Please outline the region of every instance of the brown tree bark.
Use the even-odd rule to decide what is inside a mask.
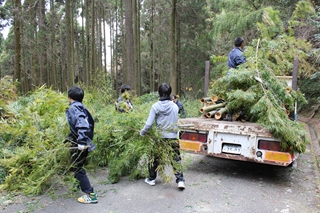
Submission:
[[[124,70],[124,74],[125,78],[123,83],[126,83],[130,85],[132,90],[136,90],[136,76],[134,59],[135,57],[134,46],[134,42],[133,21],[133,13],[132,15],[133,7],[132,0],[125,0],[125,36],[126,52],[126,56],[125,58],[126,62],[126,66]]]
[[[176,67],[177,62],[176,57],[176,6],[177,0],[172,0],[171,23],[170,21],[170,59],[170,85],[172,88],[172,94],[177,94],[178,89],[177,86],[178,86],[177,81],[177,77],[178,77]]]
[[[40,86],[47,83],[48,76],[47,73],[47,65],[46,67],[47,62],[46,45],[47,45],[46,34],[46,27],[45,8],[45,0],[39,0],[38,9],[38,24],[39,30],[37,38],[37,42],[39,50],[38,53],[39,66],[40,70],[39,69],[40,83],[39,87]]]
[[[91,1],[91,60],[90,77],[90,85],[93,85],[94,82],[93,81],[95,76],[96,70],[96,62],[95,39],[95,26],[96,22],[95,21],[96,17],[95,6],[95,1]]]
[[[151,7],[151,15],[150,32],[150,92],[154,92],[155,90],[155,77],[154,58],[154,20],[155,0],[152,0]]]
[[[134,0],[135,4],[134,8],[135,10],[135,16],[134,14],[135,20],[135,42],[135,64],[137,78],[136,76],[137,83],[136,81],[137,86],[136,89],[136,94],[140,96],[141,94],[141,67],[140,48],[140,0]]]
[[[14,3],[15,8],[14,21],[14,27],[15,45],[15,54],[14,73],[13,80],[14,82],[19,81],[21,81],[21,71],[20,73],[21,67],[21,36],[20,31],[21,23],[20,19],[21,5],[21,1],[19,0],[15,0]],[[20,86],[20,90],[21,92],[21,88]]]

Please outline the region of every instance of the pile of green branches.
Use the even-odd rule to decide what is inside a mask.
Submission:
[[[7,119],[11,117],[13,117],[14,116],[7,113],[9,113],[6,109],[6,105],[11,101],[15,100],[18,96],[17,93],[16,88],[12,81],[12,77],[8,76],[6,76],[1,79],[0,90],[0,118]]]
[[[105,107],[104,114],[99,114],[99,121],[96,125],[95,141],[97,146],[94,155],[91,156],[91,160],[93,164],[101,166],[108,166],[109,172],[108,179],[110,183],[115,183],[119,181],[121,177],[126,176],[130,179],[137,179],[148,176],[147,167],[147,163],[154,160],[151,156],[151,151],[159,156],[160,164],[158,170],[160,176],[162,177],[163,181],[169,181],[171,178],[165,174],[164,169],[166,165],[172,165],[179,166],[174,162],[172,162],[174,151],[168,144],[158,143],[160,138],[154,127],[150,129],[146,136],[141,137],[139,133],[146,121],[152,104],[158,100],[158,93],[151,93],[132,100],[134,106],[133,110],[128,113],[119,113],[115,111],[114,105],[109,105]]]
[[[269,130],[275,137],[281,139],[281,146],[283,150],[287,150],[289,147],[291,152],[304,152],[308,142],[303,125],[296,121],[291,120],[287,115],[287,111],[294,111],[295,101],[299,104],[306,103],[306,100],[301,92],[291,90],[288,93],[288,86],[277,78],[273,73],[267,69],[261,70],[249,67],[246,68],[242,67],[239,69],[230,69],[228,75],[220,78],[211,85],[210,93],[214,94],[227,101],[228,111],[231,113],[237,113],[241,111],[245,115],[247,116],[247,120],[258,123]]]
[[[2,118],[0,122],[0,189],[10,191],[19,191],[34,195],[45,193],[60,180],[72,181],[68,172],[71,166],[68,144],[64,142],[69,130],[65,115],[68,104],[67,95],[42,87],[26,95],[18,97],[15,92],[12,96],[17,100],[11,100],[2,106],[10,117]],[[154,93],[133,99],[134,107],[133,111],[129,113],[117,113],[113,102],[108,99],[102,100],[101,95],[97,90],[84,88],[85,92],[84,103],[92,114],[95,121],[95,131],[94,142],[97,148],[89,155],[87,169],[94,169],[98,167],[105,167],[109,169],[109,180],[112,184],[118,182],[124,176],[135,179],[147,176],[147,163],[154,160],[149,156],[151,152],[158,153],[160,160],[158,171],[164,181],[169,181],[171,176],[165,176],[165,166],[175,164],[171,159],[174,152],[171,147],[161,143],[155,143],[160,139],[154,128],[144,137],[140,136],[139,131],[144,125],[149,113],[151,105],[158,100],[158,95]],[[11,86],[7,87],[10,91],[14,86],[11,81]],[[0,85],[8,83],[1,80]],[[10,93],[5,90],[3,94]]]
[[[68,158],[67,155],[68,150],[63,142],[68,130],[64,113],[68,104],[67,97],[50,89],[43,88],[38,89],[31,94],[19,97],[17,101],[11,102],[6,105],[6,109],[14,118],[2,119],[0,133],[1,142],[0,161],[0,166],[4,171],[5,176],[1,186],[1,189],[22,191],[27,194],[39,194],[49,187],[55,175],[62,174],[67,167]]]

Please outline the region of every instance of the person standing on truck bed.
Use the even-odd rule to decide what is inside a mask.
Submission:
[[[183,105],[179,99],[178,100],[179,96],[178,95],[174,95],[172,96],[172,100],[179,108],[179,113],[181,116],[181,118],[186,118],[186,113],[185,113]]]
[[[158,92],[160,97],[159,101],[153,104],[150,111],[148,118],[145,125],[141,131],[139,135],[144,136],[152,126],[155,120],[157,129],[161,135],[161,139],[157,143],[173,144],[172,147],[175,153],[174,160],[181,165],[180,162],[181,160],[179,146],[177,138],[178,134],[178,130],[177,125],[179,115],[178,114],[179,109],[177,105],[171,100],[170,95],[172,90],[171,86],[163,82],[158,88]],[[149,177],[145,179],[145,183],[154,186],[157,175],[157,168],[159,164],[158,155],[157,157],[153,152],[150,159],[154,158],[153,162],[149,162],[148,168],[149,170]],[[176,178],[176,183],[178,184],[178,188],[182,190],[185,188],[185,181],[183,177],[183,173],[173,165],[173,170],[175,174]]]
[[[229,69],[233,68],[237,69],[239,65],[244,63],[246,62],[246,58],[244,54],[243,53],[244,43],[244,39],[241,37],[237,37],[234,42],[235,46],[230,52],[228,56],[228,65]]]

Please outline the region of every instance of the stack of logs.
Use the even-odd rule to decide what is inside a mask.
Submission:
[[[204,116],[208,118],[214,118],[218,120],[225,118],[227,113],[227,103],[221,99],[218,98],[218,96],[214,95],[210,97],[205,97],[200,99],[200,102],[204,105],[200,108],[200,112],[203,113]]]
[[[227,104],[228,103],[223,100],[218,98],[218,96],[214,95],[212,95],[214,96],[201,98],[200,101],[203,105],[200,109],[200,111],[203,115],[205,117],[210,118],[214,118],[217,120],[225,120],[234,121],[238,120],[243,122],[247,120],[247,116],[242,114],[241,112],[237,113],[232,113],[229,118],[227,113],[228,111]],[[288,116],[290,115],[290,111],[283,107],[283,108]],[[288,88],[287,91],[288,93]]]

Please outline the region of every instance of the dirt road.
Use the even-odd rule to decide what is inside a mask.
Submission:
[[[130,181],[123,177],[118,184],[107,184],[108,169],[101,169],[94,174],[90,173],[89,176],[99,196],[99,203],[89,205],[77,203],[76,199],[82,192],[71,193],[64,185],[57,185],[54,192],[43,197],[31,198],[22,198],[18,197],[12,198],[12,204],[7,206],[2,202],[2,213],[23,212],[41,212],[54,213],[75,212],[79,213],[86,212],[109,213],[147,213],[151,212],[168,213],[180,213],[191,212],[198,213],[235,212],[240,213],[255,212],[264,213],[277,212],[281,213],[304,212],[312,213],[320,212],[319,173],[317,165],[318,157],[318,145],[316,141],[308,145],[307,151],[299,156],[297,163],[294,167],[288,168],[214,158],[195,154],[184,154],[184,162],[188,162],[188,169],[185,173],[186,183],[186,190],[179,191],[173,179],[171,183],[162,183],[160,177],[157,178],[156,186],[149,186],[141,180]],[[36,200],[36,206],[32,205]],[[170,175],[171,169],[167,170]]]

